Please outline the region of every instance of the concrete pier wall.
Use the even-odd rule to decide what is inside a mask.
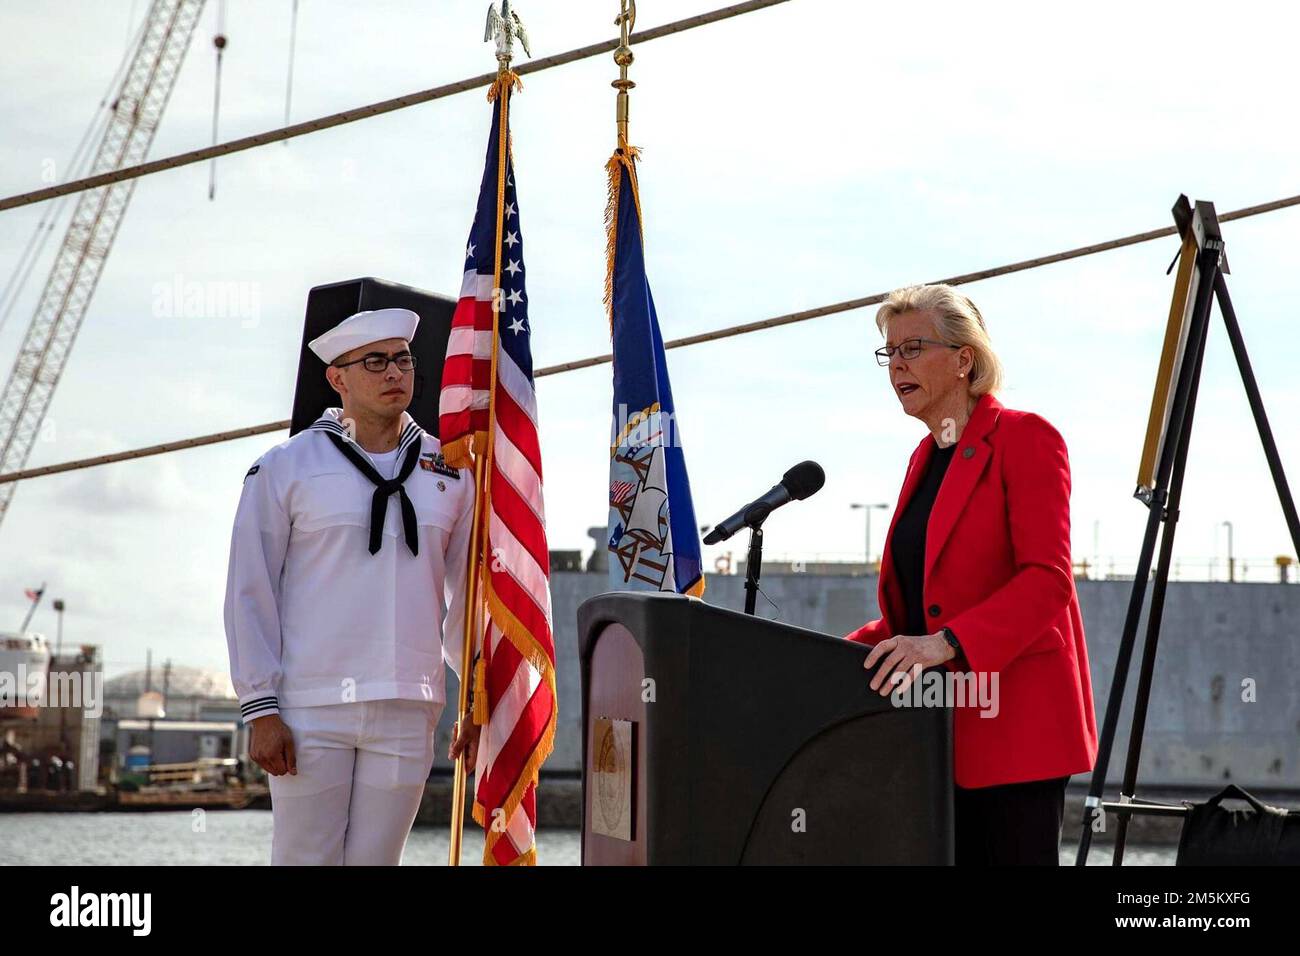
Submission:
[[[1219,789],[1228,780],[1268,790],[1300,791],[1300,584],[1180,582],[1169,584],[1139,776],[1140,788],[1189,786]],[[763,578],[760,615],[840,636],[877,615],[876,578],[803,574],[774,574]],[[554,754],[546,765],[547,772],[578,772],[581,768],[576,618],[578,604],[607,589],[605,575],[559,571],[551,576],[560,699],[560,725]],[[1077,581],[1088,644],[1098,722],[1102,721],[1131,590],[1131,581]],[[1149,597],[1149,587],[1109,778],[1117,783],[1122,775]],[[715,575],[708,578],[706,601],[739,610],[743,605],[743,577]],[[448,734],[454,704],[444,713],[442,735]],[[449,700],[455,701],[455,681],[449,678]],[[437,766],[447,767],[444,743]]]

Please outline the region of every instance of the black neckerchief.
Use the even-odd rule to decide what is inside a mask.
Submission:
[[[372,462],[343,437],[332,430],[324,429],[327,436],[353,465],[376,486],[372,499],[370,520],[369,551],[372,555],[381,550],[385,517],[388,498],[394,493],[398,494],[406,543],[413,556],[418,554],[418,526],[414,507],[406,492],[403,483],[414,470],[420,454],[421,442],[417,440],[410,442],[397,475],[392,479],[384,479],[375,468]]]

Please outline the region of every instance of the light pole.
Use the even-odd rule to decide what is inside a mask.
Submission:
[[[55,599],[52,605],[57,614],[57,631],[55,657],[59,657],[61,653],[61,647],[63,628],[63,613],[65,609],[65,602],[61,599]]]
[[[1229,582],[1234,582],[1235,578],[1235,564],[1233,554],[1233,526],[1231,521],[1226,520],[1221,523],[1227,528],[1228,534],[1227,553],[1228,551],[1228,578]]]
[[[55,655],[51,667],[51,672],[60,666],[61,648],[63,628],[63,613],[65,609],[65,602],[61,599],[55,599],[52,605],[57,615],[57,630]],[[70,704],[66,701],[59,701],[60,726],[59,735],[61,757],[66,761],[69,756],[69,745],[67,737],[66,724],[67,709]]]
[[[1099,527],[1100,523],[1099,519],[1094,519],[1093,526],[1093,558],[1095,571],[1094,572],[1099,579],[1101,575],[1100,570]]]
[[[850,507],[854,510],[861,509],[866,510],[866,573],[870,573],[872,562],[871,534],[872,514],[872,509],[887,509],[889,505],[882,503],[871,504],[865,503],[851,503]]]
[[[1213,554],[1210,561],[1209,570],[1209,580],[1213,582],[1216,578],[1218,554],[1218,532],[1219,528],[1217,524],[1213,528],[1212,534],[1213,546]]]

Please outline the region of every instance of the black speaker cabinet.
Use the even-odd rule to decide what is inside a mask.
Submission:
[[[314,287],[309,291],[291,422],[291,434],[296,434],[317,419],[326,408],[339,406],[339,398],[325,378],[325,364],[307,347],[309,342],[357,312],[389,308],[406,308],[419,315],[420,320],[411,349],[417,361],[412,402],[407,409],[418,424],[431,434],[438,435],[438,410],[442,371],[456,300],[389,281],[367,277]]]

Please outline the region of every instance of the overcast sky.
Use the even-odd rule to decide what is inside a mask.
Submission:
[[[1180,191],[1228,210],[1300,192],[1300,130],[1294,122],[1296,8],[1277,4],[872,4],[799,0],[635,48],[631,138],[640,147],[647,262],[665,338],[696,333],[1164,226]],[[207,198],[208,166],[193,166],[141,179],[29,463],[46,464],[289,417],[306,293],[314,285],[368,274],[455,296],[481,171],[490,110],[481,90],[222,159],[215,203]],[[0,529],[0,628],[18,626],[25,588],[44,582],[68,603],[65,641],[103,644],[110,674],[143,664],[147,648],[178,663],[225,668],[221,609],[231,520],[245,470],[281,433],[24,483]],[[864,519],[850,502],[894,502],[923,424],[904,415],[870,352],[881,343],[868,309],[668,353],[698,519],[712,524],[769,487],[792,462],[815,457],[828,472],[824,491],[767,522],[767,555],[852,560],[863,554]],[[1169,301],[1171,239],[965,287],[984,313],[1007,372],[1003,403],[1043,414],[1065,435],[1072,462],[1074,553],[1132,567],[1147,511],[1131,497]],[[603,308],[605,164],[614,141],[615,64],[608,55],[529,77],[511,112],[536,364],[543,366],[608,350]],[[51,161],[60,177],[147,5],[144,1],[0,2],[0,195],[40,188]],[[301,1],[292,118],[298,121],[492,70],[482,0]],[[1225,519],[1234,523],[1236,554],[1259,568],[1292,549],[1222,326],[1216,317],[1210,336],[1176,549],[1186,566],[1226,555]],[[1285,464],[1300,476],[1295,265],[1300,209],[1226,225],[1232,292]],[[610,369],[605,366],[538,380],[550,547],[590,550],[586,529],[606,521]],[[219,131],[223,140],[278,127],[283,118],[291,0],[231,0]],[[206,9],[150,155],[166,156],[211,142],[216,0]],[[614,36],[615,0],[519,3],[537,58]],[[188,282],[238,289],[246,298],[238,313],[189,315],[165,308],[166,290]],[[46,206],[0,213],[0,272],[6,278]],[[0,363],[7,373],[49,267],[52,243],[0,338]],[[709,10],[705,0],[642,0],[639,29]],[[32,626],[54,634],[48,600]],[[875,515],[877,552],[891,511]]]

